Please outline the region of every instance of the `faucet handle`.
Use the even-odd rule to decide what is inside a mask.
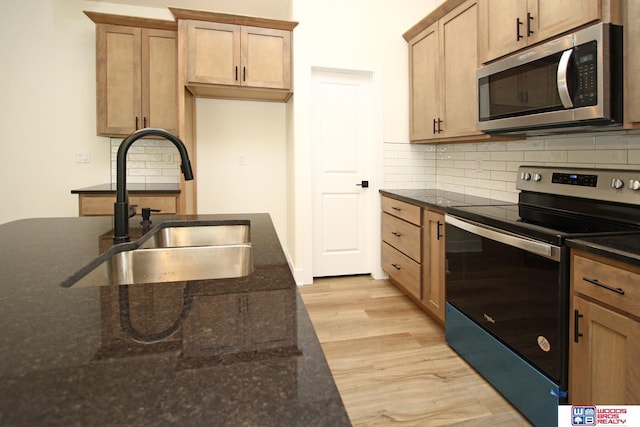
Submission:
[[[129,218],[130,218],[136,215],[136,207],[139,205],[129,205],[128,212],[128,214]]]

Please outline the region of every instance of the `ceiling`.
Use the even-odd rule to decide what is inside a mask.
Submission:
[[[181,8],[241,14],[255,16],[272,17],[281,19],[285,19],[291,15],[291,4],[292,0],[87,0],[99,3],[112,3],[125,5],[158,8],[164,8],[171,6]]]

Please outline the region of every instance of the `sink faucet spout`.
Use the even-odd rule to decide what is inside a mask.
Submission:
[[[181,169],[185,180],[193,180],[193,172],[185,145],[178,137],[163,129],[155,128],[143,128],[132,133],[123,140],[119,147],[117,154],[116,183],[116,201],[114,207],[114,243],[121,243],[129,241],[129,209],[128,198],[126,188],[126,159],[127,153],[132,144],[139,139],[146,136],[157,136],[162,137],[173,143],[176,147],[181,157]]]

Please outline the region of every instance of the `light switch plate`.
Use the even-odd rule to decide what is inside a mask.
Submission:
[[[76,152],[76,163],[90,163],[90,153],[86,151],[80,151]]]

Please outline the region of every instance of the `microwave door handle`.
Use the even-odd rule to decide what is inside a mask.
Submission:
[[[567,109],[573,108],[573,103],[569,92],[568,81],[569,62],[573,53],[573,49],[570,49],[563,52],[560,59],[558,66],[557,73],[557,85],[559,96],[563,106]]]

